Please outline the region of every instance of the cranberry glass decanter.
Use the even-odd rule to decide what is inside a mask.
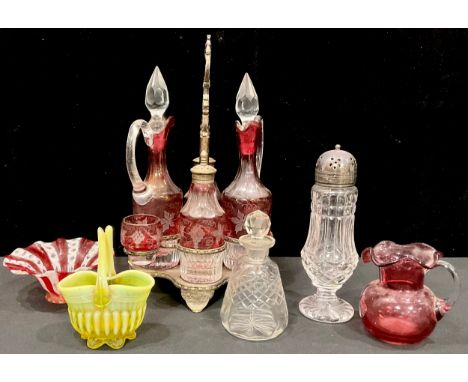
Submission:
[[[355,186],[357,167],[355,158],[348,152],[342,150],[337,144],[334,150],[327,151],[319,157],[315,170],[315,184],[312,188],[312,199],[310,225],[307,240],[301,252],[302,262],[305,269],[313,284],[317,289],[316,293],[301,300],[299,307],[301,313],[312,320],[329,323],[336,323],[345,322],[351,319],[354,313],[353,307],[347,302],[337,297],[336,293],[352,274],[357,265],[359,259],[354,242],[354,216],[358,192]]]
[[[268,256],[269,250],[275,244],[275,240],[268,235],[270,228],[270,221],[269,216],[261,211],[257,210],[249,214],[245,221],[245,229],[247,234],[240,237],[239,242],[246,250],[246,256],[240,259],[231,274],[225,294],[221,310],[222,324],[228,332],[239,338],[256,341],[272,339],[282,333],[288,324],[288,313],[285,296],[278,267]]]
[[[169,132],[174,125],[174,117],[165,118],[164,114],[169,104],[169,96],[166,84],[158,67],[156,67],[147,86],[145,103],[151,114],[151,119],[147,122],[141,119],[134,122],[131,126],[128,134],[126,150],[126,163],[128,172],[133,188],[133,214],[149,214],[157,216],[160,220],[163,228],[163,235],[157,261],[158,267],[165,268],[176,266],[179,260],[176,245],[178,238],[176,220],[182,206],[183,198],[181,189],[174,184],[169,174],[166,163],[166,148]],[[136,165],[135,150],[136,141],[141,130],[148,149],[148,169],[144,182],[140,176]]]
[[[362,258],[366,263],[371,261],[379,267],[380,279],[371,282],[362,293],[360,301],[359,311],[365,327],[370,334],[385,342],[400,345],[417,343],[430,335],[437,323],[452,307],[459,294],[460,282],[457,273],[450,263],[440,260],[442,253],[423,243],[417,243],[406,245],[399,245],[389,241],[382,241],[373,248],[368,248],[363,251]],[[448,270],[454,281],[454,290],[451,297],[444,299],[437,298],[429,288],[424,285],[424,277],[428,270],[435,268],[440,266]]]
[[[271,216],[272,194],[262,183],[260,179],[263,151],[263,120],[258,114],[259,108],[258,97],[248,74],[246,72],[236,98],[236,111],[242,122],[236,121],[236,129],[239,153],[239,166],[234,181],[222,192],[221,204],[226,213],[227,223],[225,237],[227,247],[224,263],[227,268],[231,269],[241,256],[245,255],[245,248],[239,244],[239,237],[246,233],[244,226],[245,218],[251,211],[260,210]]]
[[[209,162],[209,138],[210,134],[209,123],[209,97],[211,49],[210,36],[208,36],[205,49],[205,57],[206,61],[203,88],[202,121],[200,129],[200,155],[199,163],[192,167],[192,182],[187,196],[187,200],[180,212],[178,223],[180,238],[178,248],[180,255],[180,272],[183,280],[193,283],[213,283],[221,279],[223,266],[222,262],[225,250],[224,236],[225,224],[225,216],[224,211],[218,202],[216,185],[214,181],[216,170]]]

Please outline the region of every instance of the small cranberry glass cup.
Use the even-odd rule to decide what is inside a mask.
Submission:
[[[133,214],[125,217],[122,222],[121,229],[121,243],[129,259],[129,263],[133,265],[145,267],[150,267],[154,259],[158,252],[162,235],[162,224],[157,216],[146,214]]]
[[[179,258],[177,252],[169,248],[160,247],[162,238],[163,226],[161,221],[157,216],[148,214],[134,214],[123,218],[121,230],[121,243],[124,248],[124,252],[129,256],[129,264],[152,269],[168,269],[177,266],[179,262]]]

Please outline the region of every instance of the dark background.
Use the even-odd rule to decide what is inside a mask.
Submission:
[[[319,155],[339,143],[357,158],[359,195],[356,217],[355,237],[358,251],[383,239],[404,243],[424,240],[449,256],[468,256],[465,218],[468,212],[468,145],[464,137],[468,124],[468,30],[460,30],[124,30],[0,30],[1,57],[0,156],[1,192],[0,255],[38,240],[51,241],[57,238],[85,236],[96,240],[96,227],[111,224],[118,230],[122,217],[131,213],[131,186],[125,167],[125,146],[128,129],[134,119],[150,117],[144,103],[145,88],[155,65],[159,65],[169,89],[171,103],[169,113],[178,120],[171,133],[168,148],[168,166],[173,181],[185,191],[189,187],[191,160],[198,155],[205,35],[212,33],[211,153],[217,160],[217,181],[222,191],[233,179],[237,168],[237,150],[234,129],[236,94],[244,73],[249,72],[260,99],[260,112],[265,122],[265,146],[262,180],[273,193],[272,229],[278,242],[270,253],[275,256],[299,256],[307,235],[310,213],[310,189],[314,182],[314,166]],[[145,166],[145,150],[142,143],[138,155]]]

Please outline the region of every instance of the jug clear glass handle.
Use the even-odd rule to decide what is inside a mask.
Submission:
[[[456,301],[460,293],[460,289],[461,285],[459,277],[454,268],[451,264],[447,262],[442,260],[438,260],[436,265],[445,268],[449,272],[452,277],[454,283],[454,287],[452,292],[449,297],[444,299],[438,297],[436,304],[436,311],[437,319],[439,320],[452,308]]]
[[[126,165],[128,173],[133,189],[133,200],[140,205],[146,205],[152,198],[152,191],[142,179],[137,169],[135,152],[136,144],[139,133],[145,129],[148,123],[142,119],[134,121],[130,127],[127,139],[126,148]]]
[[[134,121],[130,127],[127,138],[126,149],[126,164],[129,177],[135,192],[141,192],[145,190],[146,186],[141,177],[138,171],[136,164],[136,158],[135,154],[136,142],[141,129],[148,123],[144,120],[141,119]]]

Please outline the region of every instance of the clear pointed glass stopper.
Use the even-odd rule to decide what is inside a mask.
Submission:
[[[236,111],[243,125],[248,122],[252,121],[257,115],[259,110],[259,106],[258,97],[252,82],[247,72],[246,73],[241,84],[236,97]]]
[[[167,87],[164,79],[162,75],[158,66],[157,65],[147,85],[145,101],[146,106],[150,112],[152,117],[155,116],[162,118],[169,105],[169,95]]]
[[[265,213],[259,210],[257,210],[247,215],[244,225],[247,233],[253,238],[257,239],[261,239],[268,235],[271,226],[271,222],[269,216]]]

